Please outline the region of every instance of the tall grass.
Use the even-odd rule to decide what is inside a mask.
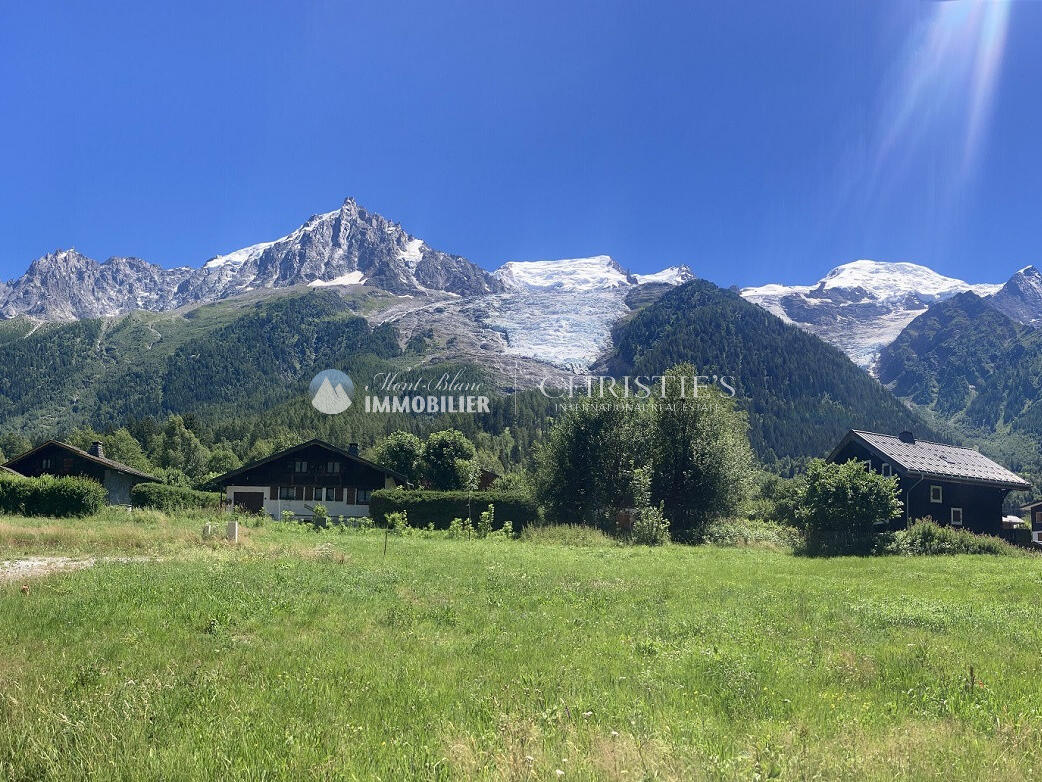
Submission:
[[[16,584],[0,585],[0,778],[203,779],[1034,779],[1042,767],[1042,682],[1037,675],[1042,644],[1042,559],[970,557],[805,559],[766,549],[671,546],[655,548],[620,546],[587,532],[572,531],[582,545],[561,545],[560,531],[531,532],[520,542],[391,536],[373,532],[321,530],[280,523],[251,530],[241,547],[189,542],[200,519],[152,516],[108,521],[94,532],[100,538],[142,530],[168,537],[166,556],[155,562],[109,563],[36,581],[28,595]]]

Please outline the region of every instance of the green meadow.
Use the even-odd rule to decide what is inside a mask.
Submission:
[[[383,531],[321,530],[274,522],[243,530],[239,545],[201,538],[202,517],[108,511],[100,518],[66,521],[0,517],[0,560],[58,556],[97,559],[92,567],[0,582],[0,779],[567,779],[1039,779],[1042,767],[1042,559],[974,556],[807,559],[773,547],[621,547],[594,533],[568,530],[529,533],[516,540],[468,540],[435,535],[384,536]]]

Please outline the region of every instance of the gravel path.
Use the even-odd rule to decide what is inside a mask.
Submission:
[[[15,581],[31,577],[38,577],[64,571],[69,571],[91,567],[95,562],[95,558],[79,559],[72,559],[68,557],[31,557],[25,559],[0,561],[0,582]]]
[[[22,559],[0,561],[0,583],[44,576],[59,572],[65,572],[88,568],[99,562],[125,562],[152,561],[151,557],[108,557],[99,559],[92,557],[77,559],[66,557],[58,556],[54,557],[29,557]]]

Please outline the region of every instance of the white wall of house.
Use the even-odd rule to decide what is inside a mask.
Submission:
[[[263,511],[274,518],[279,519],[285,510],[291,511],[297,516],[312,516],[314,505],[319,504],[324,506],[331,517],[361,518],[369,516],[369,505],[352,503],[321,500],[282,500],[270,498],[270,487],[232,485],[226,488],[226,497],[228,502],[233,503],[235,492],[246,493],[258,492],[263,494]],[[355,493],[348,490],[345,495]]]

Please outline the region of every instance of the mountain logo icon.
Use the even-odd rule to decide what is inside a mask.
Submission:
[[[352,404],[351,396],[354,391],[354,384],[348,375],[338,370],[328,369],[317,374],[310,383],[309,390],[312,406],[323,414],[334,415],[346,411]]]

